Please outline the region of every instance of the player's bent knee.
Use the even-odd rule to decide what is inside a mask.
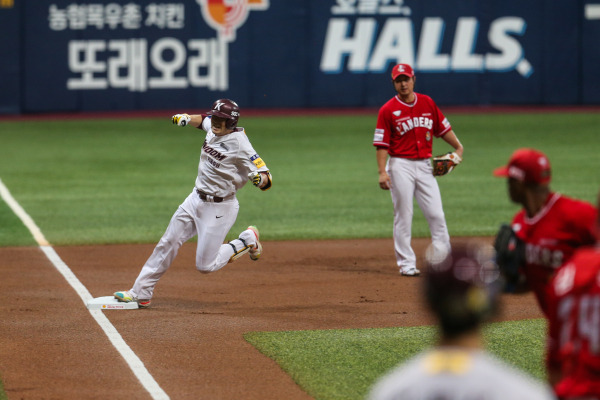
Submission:
[[[205,265],[196,265],[196,269],[201,273],[206,274],[208,274],[217,270],[216,265],[216,263],[211,263],[213,264]]]

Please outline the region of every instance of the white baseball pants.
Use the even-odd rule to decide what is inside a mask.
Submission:
[[[414,160],[394,157],[388,159],[386,170],[391,180],[391,193],[394,209],[394,228],[393,235],[397,265],[401,271],[416,267],[416,257],[411,245],[413,209],[413,198],[416,200],[426,219],[430,229],[433,247],[443,252],[450,248],[450,241],[442,205],[441,194],[436,179],[432,173],[432,168],[429,159]]]
[[[234,253],[232,246],[228,244],[223,244],[227,234],[235,222],[239,209],[239,204],[236,197],[218,203],[201,200],[195,189],[176,210],[164,234],[143,267],[130,292],[135,297],[146,300],[152,298],[155,285],[171,265],[183,243],[197,235],[196,268],[201,272],[207,273],[217,271],[227,264]],[[239,235],[249,245],[253,245],[257,242],[254,235],[250,230],[246,230]],[[242,240],[236,239],[230,242],[236,246],[238,250],[243,248]]]

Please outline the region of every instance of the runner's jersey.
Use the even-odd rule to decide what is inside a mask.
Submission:
[[[201,153],[198,170],[198,175],[195,184],[196,188],[208,194],[220,197],[226,197],[235,193],[247,183],[249,173],[256,170],[261,171],[268,171],[267,166],[253,148],[243,128],[239,127],[232,133],[222,136],[217,136],[212,132],[210,117],[204,117],[200,128],[207,132]]]
[[[390,156],[412,159],[424,159],[432,156],[432,137],[441,137],[452,129],[451,125],[431,98],[426,95],[415,93],[415,101],[411,104],[404,103],[398,96],[392,98],[380,108],[373,142],[374,146],[387,148]]]
[[[596,210],[591,204],[563,196],[558,193],[551,193],[542,209],[532,218],[527,217],[524,209],[516,214],[512,223],[512,227],[518,237],[525,242],[526,264],[523,271],[529,286],[534,292],[543,312],[547,313],[546,293],[550,279],[556,270],[567,261],[578,247],[595,243],[594,228],[596,217]]]

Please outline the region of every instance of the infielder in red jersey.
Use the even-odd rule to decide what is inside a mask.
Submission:
[[[414,92],[416,78],[412,68],[406,64],[398,64],[393,69],[391,75],[396,95],[380,108],[373,140],[373,145],[377,148],[376,155],[379,172],[379,184],[382,190],[390,190],[394,206],[394,241],[396,260],[401,274],[407,276],[416,276],[421,273],[416,267],[416,257],[411,245],[411,237],[413,210],[413,197],[416,199],[430,227],[433,246],[441,251],[449,249],[450,241],[445,219],[439,187],[435,179],[430,161],[432,154],[432,138],[441,138],[456,150],[450,156],[455,165],[461,162],[464,149],[452,129],[451,125],[431,98],[423,94]]]
[[[579,247],[595,243],[594,224],[597,214],[596,210],[591,204],[570,198],[551,191],[549,185],[551,178],[551,165],[546,155],[535,149],[522,148],[514,152],[507,165],[494,170],[494,176],[508,177],[508,192],[512,201],[522,205],[523,209],[514,216],[512,223],[512,229],[517,238],[524,242],[524,259],[520,264],[520,272],[524,278],[523,288],[533,290],[542,311],[547,315],[547,292],[550,280],[557,269],[567,261]]]
[[[564,266],[560,268],[551,282],[548,297],[548,311],[549,328],[547,364],[550,379],[559,398],[565,400],[584,399],[589,400],[600,400],[600,245],[579,249]]]

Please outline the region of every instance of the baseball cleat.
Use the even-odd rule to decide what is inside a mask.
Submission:
[[[415,277],[420,275],[420,270],[417,269],[413,267],[414,268],[409,268],[404,270],[400,270],[400,274],[403,276]]]
[[[119,291],[114,293],[114,297],[120,302],[137,302],[140,309],[141,308],[147,308],[150,306],[151,300],[139,300],[135,297],[131,295],[129,291]]]
[[[137,300],[127,291],[119,291],[114,293],[114,296],[118,301],[123,302],[131,302]]]
[[[262,253],[262,245],[259,240],[259,232],[256,226],[249,226],[247,229],[252,231],[256,237],[256,242],[255,247],[251,247],[249,254],[250,258],[255,261],[259,259]]]
[[[137,300],[139,308],[148,308],[150,306],[151,302],[151,300]]]

